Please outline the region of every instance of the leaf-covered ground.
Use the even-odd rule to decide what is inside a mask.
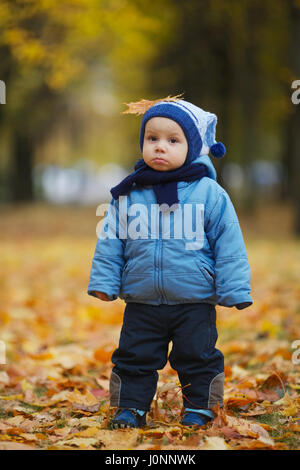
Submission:
[[[110,356],[118,342],[124,305],[121,300],[108,303],[89,297],[86,292],[90,267],[96,240],[95,232],[97,220],[94,209],[27,207],[7,208],[0,212],[0,340],[6,344],[6,364],[0,365],[0,449],[179,449],[300,449],[300,364],[300,354],[293,346],[293,342],[300,339],[299,241],[289,236],[286,226],[290,219],[278,218],[278,211],[270,222],[270,210],[256,218],[241,220],[252,272],[253,306],[243,311],[217,307],[219,339],[217,345],[225,354],[225,407],[213,422],[198,430],[185,428],[179,424],[182,403],[181,392],[176,373],[168,364],[160,373],[158,388],[148,419],[148,426],[141,430],[111,430],[110,425],[112,411],[109,407],[108,390],[111,367]]]

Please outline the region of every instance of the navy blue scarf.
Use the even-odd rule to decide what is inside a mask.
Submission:
[[[134,167],[135,171],[122,180],[117,186],[113,187],[110,191],[114,199],[118,199],[119,195],[126,195],[131,189],[134,182],[138,186],[153,185],[158,205],[165,203],[170,206],[175,203],[179,203],[177,191],[177,182],[182,181],[190,182],[192,181],[199,180],[204,176],[208,175],[207,167],[203,164],[197,163],[192,163],[174,170],[166,171],[158,171],[153,169],[146,164],[142,158],[140,158]]]

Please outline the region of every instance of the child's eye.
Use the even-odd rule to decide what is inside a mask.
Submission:
[[[157,140],[155,136],[150,136],[147,138],[151,141],[156,141]]]
[[[175,138],[171,138],[170,141],[172,143],[177,143],[177,139]]]

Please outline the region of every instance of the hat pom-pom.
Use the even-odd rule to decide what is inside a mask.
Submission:
[[[215,143],[217,144],[213,144],[210,148],[210,151],[212,155],[216,158],[221,158],[225,155],[226,151],[226,148],[223,143],[219,142]]]

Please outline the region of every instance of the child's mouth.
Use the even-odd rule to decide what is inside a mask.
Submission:
[[[154,161],[156,163],[167,163],[166,160],[165,160],[161,158],[155,158]]]

